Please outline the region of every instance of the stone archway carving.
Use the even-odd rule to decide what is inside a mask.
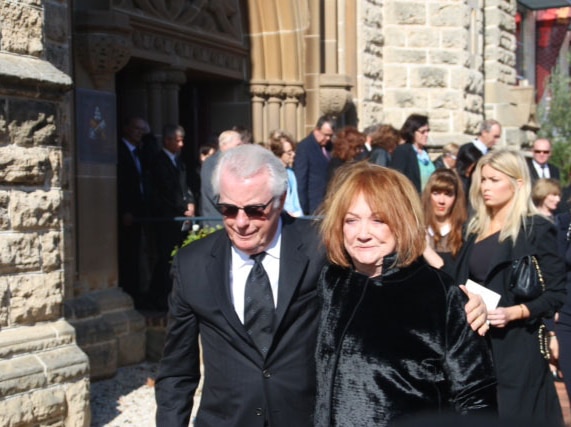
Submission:
[[[258,0],[248,0],[251,48],[251,82],[253,134],[256,141],[264,141],[271,130],[278,128],[286,129],[297,138],[302,137],[304,130],[304,62],[303,37],[307,25],[304,25],[303,18],[307,14],[300,1]]]

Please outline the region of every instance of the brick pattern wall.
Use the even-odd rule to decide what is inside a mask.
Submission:
[[[2,2],[0,6],[0,153],[0,425],[7,426],[59,425],[64,426],[89,426],[88,375],[88,359],[75,343],[75,331],[63,318],[63,305],[66,283],[71,283],[72,268],[71,243],[71,202],[69,182],[71,115],[69,64],[70,35],[67,2],[29,0]]]

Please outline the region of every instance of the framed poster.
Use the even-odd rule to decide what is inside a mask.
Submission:
[[[79,161],[85,163],[116,163],[116,141],[117,137],[116,118],[116,97],[114,93],[96,91],[85,89],[78,89],[76,92],[76,141],[78,149]]]

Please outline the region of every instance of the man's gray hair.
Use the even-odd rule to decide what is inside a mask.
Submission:
[[[269,150],[258,145],[252,144],[246,144],[231,149],[223,153],[219,160],[212,177],[212,187],[217,198],[220,194],[220,179],[223,170],[240,179],[244,179],[249,178],[258,174],[265,170],[269,175],[269,181],[268,185],[273,195],[276,199],[275,204],[280,204],[277,198],[281,196],[286,192],[288,184],[287,172],[281,160],[277,157]]]
[[[218,141],[220,149],[224,150],[224,147],[230,143],[238,139],[241,143],[241,138],[239,133],[235,131],[231,130],[229,130],[222,132],[219,136]]]
[[[499,125],[501,129],[501,123],[496,120],[492,119],[483,120],[480,124],[479,132],[480,136],[483,132],[490,132],[492,127],[495,125]]]

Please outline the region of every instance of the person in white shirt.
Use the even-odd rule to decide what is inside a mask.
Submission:
[[[498,121],[493,119],[486,119],[480,125],[480,131],[478,137],[471,142],[465,144],[460,147],[459,154],[470,146],[475,146],[484,155],[501,140],[502,126]]]
[[[552,154],[552,145],[549,139],[543,138],[539,138],[533,143],[532,158],[527,160],[528,165],[533,183],[542,178],[546,179],[551,178],[551,179],[560,180],[560,172],[557,167],[549,163],[549,160]]]

